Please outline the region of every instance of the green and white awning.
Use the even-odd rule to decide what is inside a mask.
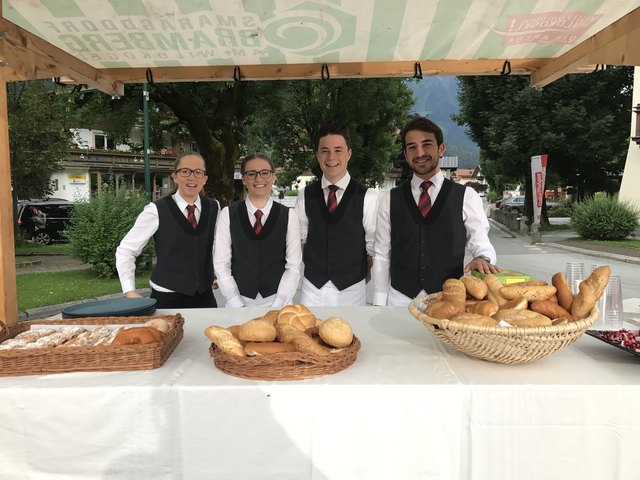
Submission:
[[[385,63],[389,65],[350,72],[352,76],[378,75],[380,69],[393,70],[393,62],[419,62],[424,74],[439,74],[466,73],[500,73],[494,64],[482,66],[486,60],[509,60],[516,73],[530,73],[539,69],[541,64],[532,60],[558,58],[640,7],[640,0],[378,0],[372,1],[342,0],[107,0],[2,0],[3,17],[16,26],[107,75],[111,69],[117,81],[140,81],[140,74],[126,76],[122,69],[205,67],[281,66],[281,70],[261,70],[285,78],[306,77],[310,72],[286,66],[326,64],[330,66]],[[447,72],[447,65],[437,62],[456,62],[452,72]],[[399,66],[404,71],[409,64]]]

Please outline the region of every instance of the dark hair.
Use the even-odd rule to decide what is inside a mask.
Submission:
[[[344,124],[337,120],[330,120],[321,127],[317,133],[315,139],[315,149],[317,152],[319,145],[320,139],[326,136],[331,135],[338,135],[342,136],[345,140],[347,148],[351,148],[350,145],[350,137],[348,128]]]
[[[176,159],[174,163],[174,173],[178,168],[183,158],[187,156],[194,156],[201,159],[203,163],[205,166],[205,171],[206,169],[206,162],[200,153],[192,151],[186,151],[188,152],[181,153]]]
[[[435,135],[437,146],[441,145],[444,142],[443,133],[440,127],[432,121],[422,116],[415,116],[409,121],[401,132],[402,150],[406,151],[406,134],[412,130],[418,130],[423,132],[432,133]]]
[[[244,176],[246,164],[251,160],[256,159],[262,159],[268,162],[270,166],[271,170],[275,171],[275,167],[270,157],[264,154],[258,153],[255,153],[248,155],[241,161],[240,171]]]

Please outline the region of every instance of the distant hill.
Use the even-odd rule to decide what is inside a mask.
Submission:
[[[459,113],[459,106],[457,98],[457,77],[442,76],[424,77],[418,82],[412,81],[406,82],[412,90],[414,95],[414,103],[413,112],[427,117],[435,122],[442,128],[447,149],[446,156],[459,156],[459,168],[473,168],[478,164],[479,148],[467,135],[464,127],[458,125],[451,119],[451,115]]]

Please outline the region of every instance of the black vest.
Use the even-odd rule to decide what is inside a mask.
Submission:
[[[207,289],[211,289],[213,281],[213,265],[212,250],[215,226],[218,212],[217,202],[212,199],[201,197],[201,217],[195,230],[170,195],[156,201],[159,218],[159,226],[154,236],[157,264],[150,279],[156,284],[181,294],[191,296],[204,293]]]
[[[328,214],[320,180],[307,186],[304,191],[305,199],[305,210],[309,221],[307,238],[304,250],[305,276],[316,288],[321,288],[330,280],[340,291],[366,278],[367,258],[363,220],[364,200],[367,188],[353,179],[351,179],[334,214]]]
[[[264,298],[276,293],[286,265],[286,236],[290,209],[274,201],[269,215],[259,235],[255,233],[253,226],[249,220],[245,201],[234,203],[229,208],[231,243],[232,249],[231,268],[233,277],[242,296],[255,299],[259,293]]]
[[[462,216],[465,187],[445,178],[442,188],[426,219],[422,217],[411,193],[410,181],[390,191],[391,254],[390,269],[391,286],[412,299],[423,289],[428,293],[441,291],[443,282],[449,278],[458,278],[462,275],[466,241],[466,232]]]

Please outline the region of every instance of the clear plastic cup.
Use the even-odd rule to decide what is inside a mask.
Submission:
[[[565,272],[566,279],[571,290],[574,295],[579,292],[579,286],[581,282],[585,279],[584,270],[584,264],[579,262],[568,262],[566,266],[566,274]]]
[[[615,331],[620,330],[623,326],[624,315],[623,312],[623,302],[620,276],[616,275],[612,275],[609,279],[608,284],[602,297],[603,299],[602,327],[603,330],[610,330]]]

